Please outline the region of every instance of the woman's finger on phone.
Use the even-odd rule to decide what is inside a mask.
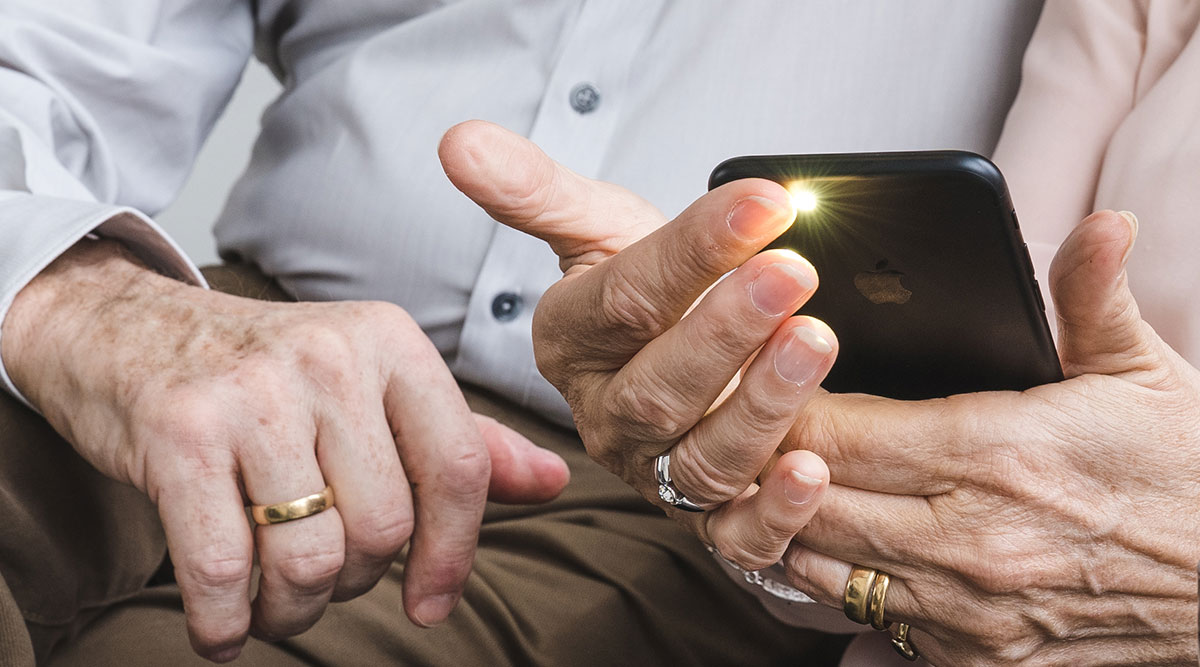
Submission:
[[[738,386],[725,401],[704,418],[675,445],[671,457],[671,475],[677,489],[697,504],[710,504],[734,498],[755,481],[833,364],[837,354],[837,340],[831,329],[821,321],[807,316],[795,316],[780,326],[746,370]]]
[[[804,528],[816,513],[829,482],[829,471],[820,457],[808,451],[793,451],[783,456],[765,477],[761,487],[751,489],[736,499],[709,513],[687,515],[689,521],[694,521],[699,535],[725,558],[747,570],[763,569],[779,561],[796,534]]]
[[[559,387],[580,373],[599,369],[614,370],[629,361],[648,344],[675,326],[697,299],[721,277],[748,261],[792,223],[796,215],[786,191],[779,184],[757,178],[731,183],[703,196],[671,222],[600,264],[551,288],[543,297],[534,324],[535,337],[544,340],[538,366],[546,369],[548,379]]]
[[[733,377],[770,338],[777,328],[801,306],[817,287],[817,275],[812,265],[789,250],[773,250],[758,254],[715,286],[682,321],[648,344],[618,372],[608,388],[611,395],[606,401],[622,424],[622,439],[642,442],[647,456],[659,455],[667,443],[674,443],[704,416]],[[645,395],[654,396],[660,414],[646,415],[637,402]],[[745,489],[744,485],[729,493],[705,493],[706,501],[717,502],[730,499]]]

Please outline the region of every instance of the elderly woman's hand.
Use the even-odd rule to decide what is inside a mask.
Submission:
[[[1050,275],[1060,321],[1060,349],[1067,381],[1022,392],[980,393],[924,402],[900,402],[859,395],[825,395],[814,400],[791,434],[790,446],[815,450],[828,460],[833,480],[819,512],[784,558],[794,585],[826,604],[841,607],[852,562],[892,575],[885,605],[887,621],[912,624],[912,643],[936,665],[1004,664],[1195,664],[1197,655],[1197,562],[1200,550],[1200,374],[1168,347],[1142,319],[1127,288],[1124,265],[1137,230],[1133,216],[1104,212],[1087,218],[1063,244]]]
[[[796,254],[778,250],[759,252],[796,218],[786,190],[763,179],[739,181],[707,193],[672,221],[626,189],[581,177],[554,163],[530,142],[497,126],[477,121],[456,126],[444,137],[439,154],[451,181],[499,221],[550,242],[566,275],[540,299],[533,321],[534,348],[540,370],[566,397],[589,455],[697,533],[700,538],[743,567],[755,570],[777,562],[793,537],[814,512],[829,475],[824,463],[812,453],[791,451],[756,485],[756,478],[828,371],[836,353],[836,338],[821,321],[792,315],[816,289],[817,277],[811,265]],[[693,513],[674,508],[655,475],[659,455],[669,454],[670,481],[676,491],[708,512]],[[742,381],[718,407],[709,410],[742,367]]]

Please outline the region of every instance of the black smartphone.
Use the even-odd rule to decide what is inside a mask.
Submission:
[[[833,392],[860,392],[900,399],[922,399],[983,390],[1020,390],[1063,379],[1041,295],[1004,179],[997,167],[984,157],[964,151],[907,152],[736,157],[719,164],[709,179],[710,189],[738,179],[754,177],[777,181],[790,191],[798,212],[796,222],[769,247],[792,249],[813,263],[821,282],[813,298],[798,312],[820,318],[832,327],[840,343],[839,358],[822,386]]]

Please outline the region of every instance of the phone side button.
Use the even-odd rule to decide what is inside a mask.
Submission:
[[[1028,271],[1031,276],[1035,275],[1035,271],[1032,262],[1031,257],[1027,243],[1022,242],[1022,250],[1024,257],[1025,263]]]
[[[1024,244],[1023,234],[1021,230],[1018,218],[1015,209],[1012,209],[1010,212],[1011,220],[1018,238]]]
[[[1034,278],[1033,283],[1034,291],[1037,302],[1043,313],[1046,311],[1046,307],[1038,281]]]

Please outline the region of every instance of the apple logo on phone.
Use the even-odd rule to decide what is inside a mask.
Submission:
[[[903,286],[902,282],[903,272],[887,269],[888,259],[882,259],[875,265],[875,270],[860,272],[855,276],[853,281],[856,288],[861,294],[874,304],[881,304],[885,303],[902,304],[907,303],[913,295],[911,291]]]

